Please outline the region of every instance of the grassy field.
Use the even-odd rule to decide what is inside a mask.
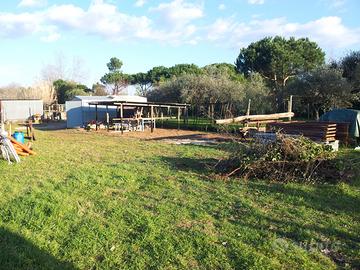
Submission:
[[[38,131],[34,148],[39,155],[23,159],[22,163],[10,166],[0,160],[0,269],[334,269],[339,268],[360,269],[360,180],[345,184],[316,186],[312,185],[271,183],[236,179],[225,179],[215,175],[211,167],[217,159],[227,154],[221,147],[208,147],[165,144],[158,141],[147,141],[131,138],[124,138],[102,134],[62,130],[56,131]],[[359,160],[359,153],[344,153],[344,160]]]

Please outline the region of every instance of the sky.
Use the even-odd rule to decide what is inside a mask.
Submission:
[[[182,63],[193,63],[200,66],[221,62],[234,63],[240,49],[256,41],[268,36],[280,35],[286,37],[307,37],[316,42],[326,53],[327,59],[338,59],[351,51],[360,49],[360,0],[222,0],[218,1],[202,0],[80,0],[1,0],[0,8],[0,86],[16,83],[25,86],[29,86],[41,80],[44,70],[52,66],[61,66],[63,72],[68,78],[77,80],[90,86],[100,80],[101,76],[107,72],[106,64],[112,56],[123,60],[123,71],[127,73],[145,72],[155,66],[170,66]]]

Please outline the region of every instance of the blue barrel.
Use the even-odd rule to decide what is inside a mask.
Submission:
[[[23,144],[24,144],[25,140],[24,142],[24,134],[25,133],[21,132],[15,131],[17,132],[14,132],[13,136],[15,139],[17,141]]]

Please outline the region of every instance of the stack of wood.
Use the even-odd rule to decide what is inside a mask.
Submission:
[[[345,122],[343,123],[335,123],[337,124],[336,135],[336,140],[338,140],[346,145],[349,143],[349,131],[350,123],[345,123]]]
[[[294,122],[287,122],[269,123],[267,126],[267,130],[272,131],[277,131],[281,132],[285,134],[298,135],[302,135],[306,137],[316,141],[327,142],[334,142],[337,138],[337,124],[329,122],[306,122],[296,121]]]
[[[15,140],[14,138],[10,137],[9,138],[16,152],[19,156],[24,156],[35,155],[35,152],[33,151],[27,146]]]

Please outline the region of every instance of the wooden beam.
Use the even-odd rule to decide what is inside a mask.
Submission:
[[[178,127],[178,131],[180,128],[180,122],[181,110],[182,109],[178,108],[177,121]]]
[[[96,132],[98,129],[98,108],[96,104],[95,107],[95,112],[96,116],[95,114],[96,128]]]
[[[250,115],[251,105],[251,99],[249,99],[248,102],[247,112],[246,115],[249,116]]]
[[[121,134],[123,134],[123,106],[121,103],[120,110],[120,122]]]
[[[234,118],[226,119],[222,119],[216,120],[216,124],[228,124],[240,122],[253,121],[272,120],[277,120],[283,118],[287,118],[295,116],[293,112],[287,112],[285,113],[268,114],[264,115],[249,115],[241,116]]]
[[[288,111],[289,113],[292,112],[293,100],[293,95],[290,95],[288,106]],[[288,119],[290,122],[292,119],[291,115]]]
[[[151,122],[150,120],[151,126],[151,134],[153,131],[154,127],[153,112],[154,114],[153,110],[153,106],[151,104],[150,108],[151,110],[150,114]]]

